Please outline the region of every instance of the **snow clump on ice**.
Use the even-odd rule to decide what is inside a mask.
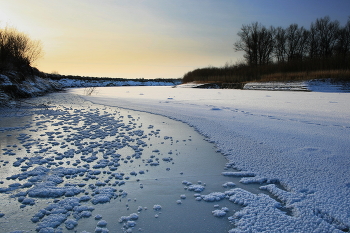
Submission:
[[[119,218],[119,221],[120,223],[125,222],[132,220],[137,220],[139,218],[138,214],[134,213],[133,213],[128,216],[123,216]]]
[[[202,192],[205,188],[204,186],[200,185],[191,185],[186,188],[190,191],[198,192]]]
[[[78,225],[77,221],[73,219],[69,219],[64,222],[66,227],[68,230],[72,230],[74,227]]]
[[[226,194],[224,193],[218,192],[214,192],[206,195],[202,195],[201,197],[204,201],[209,202],[219,201],[225,198],[226,196]]]
[[[212,211],[212,214],[216,217],[224,217],[229,210],[227,207],[222,207],[224,208]]]
[[[99,227],[106,227],[107,226],[107,222],[104,220],[102,220],[98,222],[97,225]]]
[[[156,205],[153,206],[153,209],[157,211],[162,209],[161,205],[156,204]]]

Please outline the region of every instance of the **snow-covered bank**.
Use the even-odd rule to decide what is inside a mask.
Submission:
[[[343,92],[350,93],[350,82],[348,81],[334,81],[330,79],[318,79],[316,80],[311,80],[307,83],[309,91],[322,92],[335,92],[333,93]]]
[[[236,225],[232,232],[283,232],[287,231],[302,232],[338,232],[350,230],[350,172],[350,140],[350,110],[349,93],[293,92],[283,92],[235,90],[202,89],[159,87],[112,87],[97,90],[93,95],[83,97],[93,102],[149,112],[162,115],[185,122],[216,143],[218,147],[234,167],[242,171],[238,174],[225,174],[242,176],[241,183],[259,183],[277,198],[274,200],[263,195],[256,195],[240,189],[234,189],[229,197],[232,202],[242,204],[243,210],[234,213],[230,220]],[[291,216],[277,209],[280,204],[291,211]],[[286,190],[279,189],[273,183],[279,181]],[[71,92],[83,94],[83,90],[76,89]]]
[[[192,82],[181,84],[176,87],[183,88],[192,88],[215,89],[233,89],[256,90],[281,91],[304,91],[327,92],[341,92],[350,93],[350,82],[346,81],[336,81],[329,79],[314,79],[316,80],[302,81],[274,82],[249,82],[245,84],[240,84],[210,83],[206,83]]]
[[[19,73],[13,72],[9,76],[0,74],[0,106],[5,104],[9,104],[14,98],[33,97],[45,94],[46,93],[56,91],[61,89],[62,87],[60,84],[50,79],[46,79],[36,76],[32,76],[23,80],[18,80]]]
[[[73,79],[63,78],[56,81],[65,88],[76,87],[98,87],[119,86],[172,86],[177,85],[181,83],[181,80],[174,80],[170,81],[164,80],[165,81],[159,80],[142,80],[142,79],[135,81],[137,80],[119,80],[107,79],[109,80],[101,79],[90,79],[92,80],[86,79]]]
[[[301,81],[279,82],[251,82],[244,85],[243,89],[248,90],[261,90],[282,91],[304,91],[327,92],[350,92],[350,82],[334,81],[330,79],[316,79],[318,80]]]
[[[0,74],[0,106],[11,102],[13,98],[33,97],[60,90],[64,88],[81,87],[97,87],[120,86],[173,86],[181,84],[181,79],[163,79],[147,80],[141,79],[137,80],[119,79],[110,79],[112,78],[105,79],[101,78],[101,79],[96,78],[92,79],[84,78],[79,79],[75,78],[63,78],[59,79],[43,78],[36,76],[29,76],[23,81],[20,76],[23,75],[16,72],[10,72],[9,75],[4,75]]]
[[[243,89],[248,90],[266,90],[285,91],[309,91],[307,82],[251,82],[244,85]]]

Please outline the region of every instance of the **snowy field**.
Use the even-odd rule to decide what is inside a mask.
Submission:
[[[161,87],[112,87],[98,89],[90,96],[84,98],[96,103],[159,114],[184,122],[191,126],[214,143],[236,171],[227,170],[221,174],[230,177],[240,177],[240,183],[247,184],[258,183],[261,189],[269,192],[273,198],[263,194],[255,194],[241,188],[234,188],[229,192],[216,191],[216,195],[242,206],[240,210],[230,214],[229,219],[233,224],[231,232],[348,232],[350,224],[350,118],[350,93],[298,92],[283,92],[236,90],[200,89]],[[85,89],[73,89],[69,92],[83,95]],[[217,198],[219,204],[223,199]]]

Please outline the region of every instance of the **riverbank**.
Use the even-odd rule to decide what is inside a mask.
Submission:
[[[5,74],[0,74],[0,106],[8,106],[15,105],[17,100],[30,97],[34,97],[57,91],[63,90],[64,88],[79,87],[92,88],[96,87],[119,86],[172,86],[181,84],[181,79],[157,79],[151,80],[141,79],[137,79],[107,78],[79,77],[81,76],[63,76],[43,73],[33,68],[33,72],[25,74],[15,71],[3,73]]]

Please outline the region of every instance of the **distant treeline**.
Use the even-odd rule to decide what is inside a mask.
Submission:
[[[309,29],[293,24],[286,28],[269,26],[269,29],[257,22],[247,25],[243,25],[238,35],[241,39],[234,44],[234,51],[244,51],[244,61],[236,64],[227,64],[221,68],[214,67],[210,67],[193,70],[184,75],[183,82],[199,81],[200,82],[225,82],[229,83],[264,80],[264,81],[305,79],[318,78],[333,78],[350,80],[350,17],[345,25],[341,26],[337,20],[333,21],[327,16],[316,20],[311,24]]]
[[[53,80],[68,79],[92,81],[94,80],[99,81],[126,81],[145,82],[150,82],[148,81],[157,82],[177,82],[182,79],[181,78],[177,79],[165,79],[161,78],[153,79],[146,79],[142,78],[136,79],[116,78],[106,77],[91,77],[87,76],[69,75],[64,75],[53,73],[50,74],[46,74],[47,77]]]

